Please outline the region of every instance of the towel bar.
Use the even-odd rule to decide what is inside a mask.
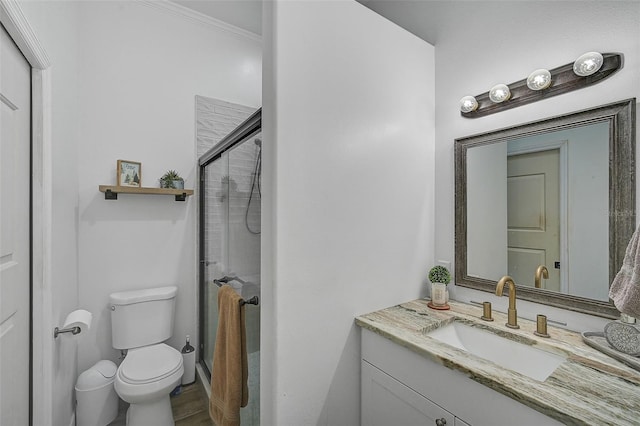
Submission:
[[[241,305],[251,304],[252,305],[259,305],[259,298],[258,296],[254,296],[249,299],[245,301],[246,300],[242,300],[240,301]]]
[[[238,281],[242,283],[242,284],[246,283],[246,282],[237,277],[230,277],[226,276],[220,279],[214,279],[213,281],[218,287],[222,287],[223,285],[228,284],[229,281]],[[250,304],[253,305],[259,305],[259,298],[258,296],[254,296],[247,300],[241,300],[240,303],[242,305]]]
[[[214,283],[220,287],[224,284],[228,283],[230,281],[236,281],[242,284],[246,284],[246,281],[243,280],[236,276],[225,276],[223,277],[218,279],[214,279]]]

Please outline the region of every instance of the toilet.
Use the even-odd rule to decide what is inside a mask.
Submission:
[[[126,426],[174,426],[170,398],[170,393],[181,381],[183,373],[183,358],[179,351],[163,343],[172,335],[177,286],[163,287],[113,293],[110,297],[112,332],[112,345],[115,349],[127,350],[127,354],[117,370],[115,380],[115,389],[120,398],[130,404],[126,418]]]

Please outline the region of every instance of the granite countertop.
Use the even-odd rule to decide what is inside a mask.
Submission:
[[[629,367],[585,344],[580,334],[548,325],[549,339],[533,335],[537,323],[518,317],[519,329],[510,329],[505,326],[507,319],[505,314],[493,311],[494,322],[487,322],[479,319],[483,308],[450,300],[451,310],[439,311],[428,308],[428,300],[419,299],[357,317],[357,324],[448,368],[461,371],[471,379],[565,424],[593,424],[640,425],[640,372]],[[543,382],[528,377],[431,338],[425,334],[455,320],[500,334],[509,333],[509,338],[541,349],[566,356],[566,360]]]

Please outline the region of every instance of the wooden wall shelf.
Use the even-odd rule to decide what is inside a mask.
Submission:
[[[99,185],[99,191],[104,193],[107,200],[117,200],[118,193],[135,194],[169,195],[174,195],[176,201],[185,201],[187,196],[193,195],[194,190],[186,189],[174,189],[162,188],[140,187],[130,187],[106,185]]]

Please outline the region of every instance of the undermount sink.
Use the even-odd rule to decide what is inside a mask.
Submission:
[[[555,354],[506,338],[497,335],[489,331],[454,321],[454,322],[427,333],[427,335],[446,344],[462,350],[539,381],[543,381],[554,372],[557,367],[565,361],[566,357]]]

